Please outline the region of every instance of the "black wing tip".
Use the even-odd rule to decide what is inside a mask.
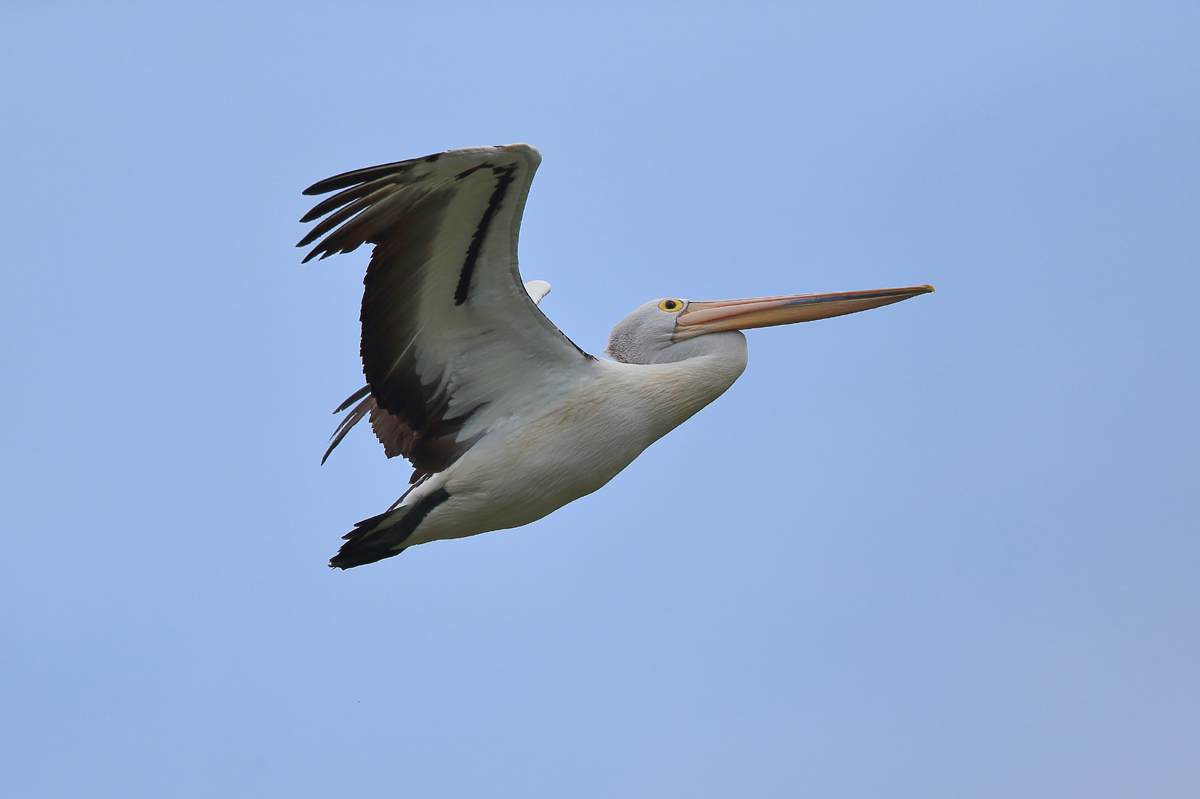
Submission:
[[[338,174],[314,183],[302,191],[303,196],[315,196],[346,188],[387,175],[406,173],[415,168],[418,163],[426,162],[426,157],[382,164],[348,171]]]
[[[301,260],[301,264],[307,263],[315,258],[318,260],[323,260],[340,251],[326,249],[319,245],[311,251]],[[302,244],[298,244],[297,247],[306,246]],[[349,253],[352,249],[343,251]]]
[[[318,203],[300,218],[300,224],[308,224],[334,211],[332,216],[312,229],[296,246],[305,247],[325,235],[325,242],[331,240],[327,233],[360,211],[364,196],[373,190],[384,191],[385,187],[376,185],[380,182],[402,183],[421,180],[426,174],[409,175],[419,167],[425,167],[440,160],[443,156],[477,150],[479,155],[493,155],[505,149],[521,149],[530,151],[521,153],[527,156],[537,151],[525,145],[490,148],[466,148],[446,151],[408,160],[387,163],[344,172],[314,183],[301,192],[306,196],[315,196],[337,191],[341,192]],[[489,169],[505,183],[512,182],[512,174],[518,167],[514,164],[499,166],[487,159],[458,173],[455,177],[459,181],[480,169]],[[324,258],[337,252],[350,252],[357,244],[352,247],[325,247],[320,257]],[[322,248],[319,244],[317,249],[304,258],[302,264],[312,260]],[[541,160],[538,155],[533,162]]]
[[[318,205],[309,210],[305,215],[300,218],[299,222],[302,224],[306,224],[314,221],[324,215],[323,213],[317,213],[317,209],[321,207]]]
[[[312,232],[309,232],[295,245],[298,249],[309,245],[319,237],[319,233],[314,235]]]
[[[337,407],[333,413],[335,415],[348,409],[350,406],[363,399],[372,391],[370,385],[365,385],[352,394]]]
[[[364,182],[357,177],[360,173],[378,168],[378,166],[341,173],[319,181],[311,185],[302,191],[303,196],[317,196],[360,183]]]
[[[435,163],[444,156],[472,151],[476,151],[493,156],[500,151],[518,152],[533,162],[535,168],[541,159],[540,152],[528,144],[518,143],[491,147],[470,147],[444,151],[421,157],[386,163],[344,172],[316,182],[302,191],[304,196],[316,196],[388,175],[408,172],[420,165]],[[459,179],[479,168],[495,167],[491,164],[483,164],[458,175]]]
[[[331,437],[331,441],[321,460],[323,466],[332,452],[358,423],[363,418],[374,411],[377,406],[369,385],[366,385],[347,398],[334,412],[335,415],[344,412],[357,402],[358,404],[338,425]]]

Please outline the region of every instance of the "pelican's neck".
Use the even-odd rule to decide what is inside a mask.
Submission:
[[[672,346],[672,355],[686,355],[681,359],[658,363],[636,364],[604,362],[620,374],[620,381],[635,404],[637,417],[647,425],[647,432],[654,440],[677,426],[725,392],[743,372],[747,363],[746,339],[740,332],[732,331],[702,336]]]
[[[688,409],[686,416],[690,416],[725,392],[740,376],[746,367],[748,356],[745,336],[739,330],[701,336],[674,346],[681,348],[691,344],[692,353],[687,358],[664,364],[675,378],[674,383],[686,397],[682,400],[682,407]]]

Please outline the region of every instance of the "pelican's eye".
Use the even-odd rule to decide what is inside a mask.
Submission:
[[[674,299],[665,299],[659,303],[658,307],[662,310],[668,312],[675,312],[680,310],[684,307],[684,303],[682,300]]]

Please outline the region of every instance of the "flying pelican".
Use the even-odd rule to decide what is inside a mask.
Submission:
[[[536,306],[551,288],[544,280],[522,284],[516,256],[519,230],[528,190],[542,156],[530,145],[459,149],[340,174],[310,186],[304,195],[339,192],[316,205],[300,222],[323,219],[298,244],[301,248],[321,239],[303,261],[373,245],[361,308],[361,354],[366,384],[335,411],[349,411],[335,431],[325,457],[366,416],[389,458],[402,454],[415,466],[409,489],[387,511],[357,523],[328,565],[345,569],[397,555],[410,546],[528,524],[602,487],[650,445],[722,394],[741,375],[748,361],[743,329],[810,321],[871,309],[933,291],[931,286],[706,302],[667,297],[642,304],[612,329],[604,360],[588,354],[566,337]]]

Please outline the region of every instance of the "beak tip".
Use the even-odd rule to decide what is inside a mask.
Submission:
[[[935,288],[929,284],[925,284],[921,287],[926,290],[926,293],[935,293]]]

